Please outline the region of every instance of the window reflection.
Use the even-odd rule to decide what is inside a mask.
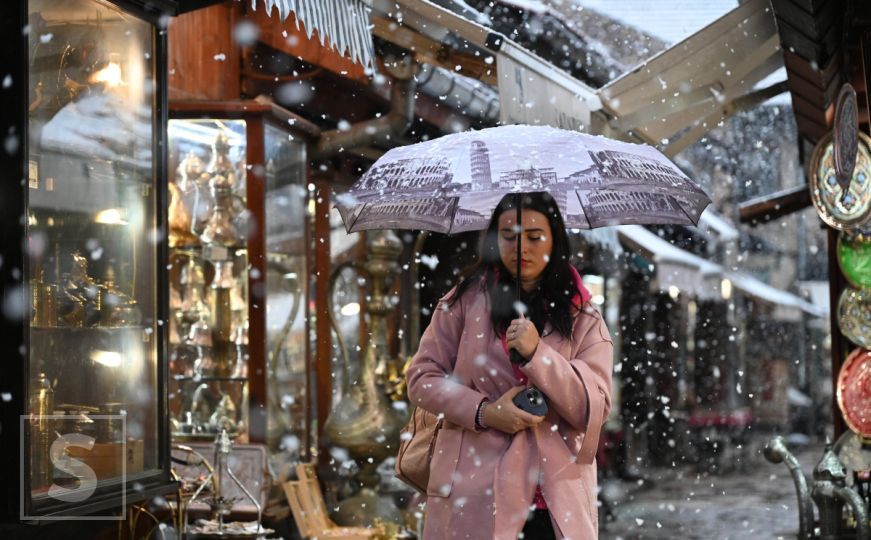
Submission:
[[[155,204],[153,147],[154,141],[154,42],[151,24],[119,12],[113,5],[95,0],[46,1],[29,1],[28,213],[27,218],[28,263],[27,272],[30,285],[29,388],[31,459],[31,492],[37,504],[45,499],[49,487],[75,481],[50,463],[47,452],[57,433],[81,433],[94,439],[94,449],[76,457],[92,468],[99,483],[117,482],[125,468],[128,481],[158,467],[157,416],[157,382]]]

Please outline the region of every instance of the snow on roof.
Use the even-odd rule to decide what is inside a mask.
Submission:
[[[705,27],[738,6],[737,0],[709,0],[705,2],[694,0],[662,0],[658,2],[651,2],[647,0],[572,0],[583,8],[590,8],[609,17],[653,36],[669,44],[674,44]]]
[[[666,262],[682,264],[689,267],[696,268],[704,274],[710,274],[718,272],[721,268],[718,264],[714,263],[680,248],[640,225],[625,225],[616,227],[619,234],[640,249],[648,253],[655,262]]]
[[[685,267],[691,272],[680,275],[663,276],[675,282],[693,282],[693,272],[700,274],[702,279],[689,289],[699,294],[711,295],[710,285],[703,280],[721,276],[730,280],[733,286],[744,293],[766,303],[793,309],[793,313],[797,314],[799,310],[816,317],[827,316],[824,310],[792,293],[777,288],[767,284],[748,274],[736,271],[728,271],[719,265],[679,248],[651,231],[639,225],[627,225],[616,227],[618,234],[632,246],[648,255],[654,263],[670,267],[668,271],[675,275],[674,265],[680,265]]]
[[[698,228],[710,230],[716,233],[720,241],[727,242],[737,240],[740,235],[739,231],[727,220],[708,207],[701,216],[699,222]]]
[[[811,315],[821,317],[825,315],[822,309],[789,292],[777,288],[767,284],[748,274],[737,272],[725,272],[724,276],[732,282],[733,286],[747,294],[767,303],[797,308]]]

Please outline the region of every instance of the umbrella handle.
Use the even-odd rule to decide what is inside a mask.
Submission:
[[[519,301],[520,295],[521,263],[521,242],[522,222],[521,218],[522,214],[521,204],[522,206],[521,194],[517,193],[515,197],[516,211],[516,227],[517,231],[515,237],[517,242],[516,245],[516,264],[515,287],[515,299]]]
[[[516,247],[517,251],[516,264],[515,287],[515,300],[519,302],[520,294],[521,260],[521,235],[522,229],[521,225],[522,207],[522,194],[517,193],[515,197],[516,213]],[[509,357],[512,364],[522,364],[527,360],[515,349],[511,349]]]

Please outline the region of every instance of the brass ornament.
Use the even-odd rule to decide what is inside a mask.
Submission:
[[[343,398],[332,411],[324,426],[325,433],[332,444],[344,448],[358,464],[360,468],[356,478],[362,485],[362,489],[355,495],[340,502],[335,518],[338,523],[345,525],[372,525],[376,517],[399,524],[403,522],[403,517],[392,501],[376,492],[380,479],[375,469],[383,460],[396,454],[399,441],[399,434],[407,419],[407,413],[392,407],[385,384],[390,365],[399,361],[389,357],[385,317],[394,308],[386,291],[386,278],[395,273],[398,267],[397,260],[402,249],[402,243],[391,230],[369,232],[368,259],[363,265],[372,285],[372,294],[366,308],[370,317],[370,338],[362,354],[359,375],[354,385],[350,384],[347,364],[343,381]]]

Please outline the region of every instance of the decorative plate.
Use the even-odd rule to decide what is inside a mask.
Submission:
[[[842,334],[855,344],[871,350],[871,289],[858,289],[847,287],[842,292],[838,304],[838,324]]]
[[[850,353],[839,372],[837,386],[837,401],[845,420],[849,428],[865,439],[871,439],[871,351],[858,348]]]
[[[841,187],[837,180],[834,164],[834,154],[831,132],[818,143],[809,164],[809,171],[811,199],[822,220],[828,225],[839,230],[850,229],[861,225],[868,221],[871,216],[871,149],[871,138],[860,132],[856,161],[852,179],[846,192]]]
[[[866,230],[858,230],[856,231],[842,231],[839,235],[837,246],[837,254],[839,266],[847,281],[855,287],[871,288],[871,234]]]

